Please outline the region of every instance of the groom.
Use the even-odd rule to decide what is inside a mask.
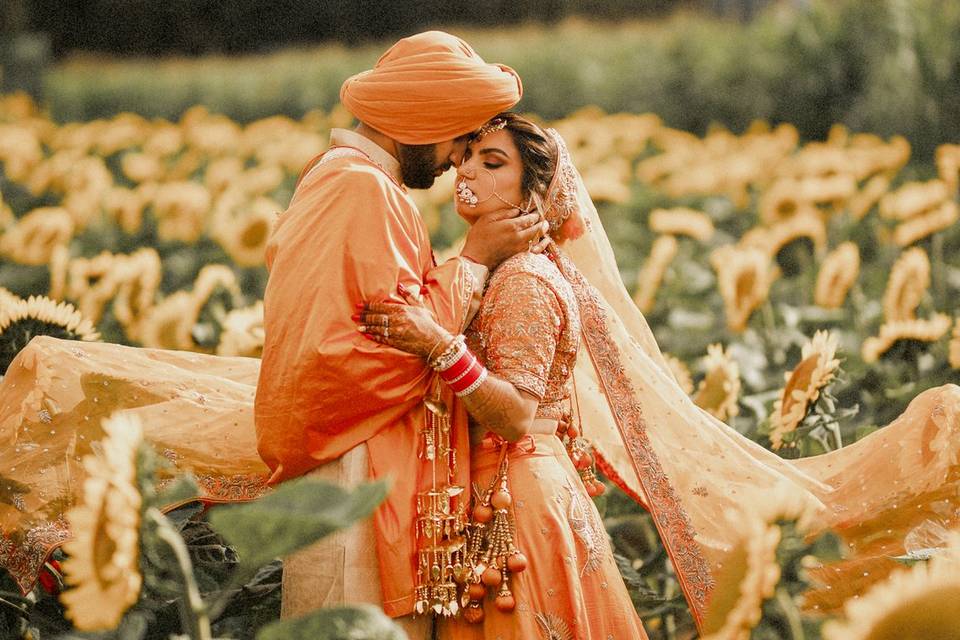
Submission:
[[[378,603],[416,639],[430,636],[429,615],[412,621],[416,575],[415,495],[424,488],[417,441],[425,420],[423,404],[429,378],[421,360],[363,339],[351,319],[359,302],[421,300],[449,332],[461,333],[477,311],[488,271],[504,259],[535,244],[546,230],[536,214],[518,216],[516,211],[497,212],[471,228],[461,256],[435,266],[427,230],[406,188],[430,187],[437,176],[461,161],[468,135],[494,115],[514,105],[523,93],[518,75],[509,67],[485,63],[465,41],[435,30],[403,39],[387,51],[372,69],[349,78],[341,87],[341,101],[361,122],[355,130],[331,130],[330,149],[305,168],[288,209],[280,217],[268,245],[266,259],[270,273],[265,295],[265,344],[254,406],[259,452],[273,472],[271,483],[310,473],[348,486],[369,478],[391,478],[391,493],[370,522],[333,536],[284,563],[283,615],[296,615],[324,605],[358,602]],[[467,462],[459,464],[457,482],[466,482]],[[452,412],[461,422],[453,427],[465,432],[463,412]]]

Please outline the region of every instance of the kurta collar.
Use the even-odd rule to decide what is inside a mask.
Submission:
[[[330,130],[330,146],[349,146],[358,149],[364,153],[376,164],[391,176],[398,184],[402,184],[401,169],[399,161],[387,151],[368,138],[352,130],[336,128]]]

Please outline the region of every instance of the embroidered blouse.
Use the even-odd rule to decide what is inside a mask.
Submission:
[[[570,382],[580,340],[580,315],[572,288],[553,263],[545,255],[523,252],[505,261],[491,275],[480,309],[466,333],[468,345],[490,372],[538,398],[537,418],[558,419],[567,411],[570,394]]]

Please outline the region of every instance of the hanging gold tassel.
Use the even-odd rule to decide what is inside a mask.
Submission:
[[[486,492],[477,496],[468,538],[467,561],[470,568],[470,583],[462,596],[463,614],[465,620],[470,623],[478,623],[484,619],[482,604],[488,589],[498,589],[495,604],[498,610],[505,613],[513,611],[516,605],[515,598],[509,586],[510,575],[526,570],[528,560],[515,546],[515,529],[512,511],[512,498],[508,485],[508,468],[507,451],[509,444],[505,442],[501,444],[499,468]]]
[[[418,559],[417,582],[415,589],[415,614],[421,615],[430,611],[439,616],[456,616],[460,608],[458,593],[460,585],[465,584],[469,573],[465,562],[466,540],[466,523],[465,505],[455,499],[464,492],[464,487],[452,484],[456,468],[456,452],[451,445],[451,428],[449,412],[440,395],[439,384],[425,400],[425,424],[421,434],[420,459],[431,466],[431,485],[429,490],[417,494],[417,534]]]

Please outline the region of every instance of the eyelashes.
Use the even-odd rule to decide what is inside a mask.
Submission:
[[[495,169],[499,168],[504,165],[500,164],[496,164],[487,162],[485,164],[484,162],[484,167],[488,169]]]

